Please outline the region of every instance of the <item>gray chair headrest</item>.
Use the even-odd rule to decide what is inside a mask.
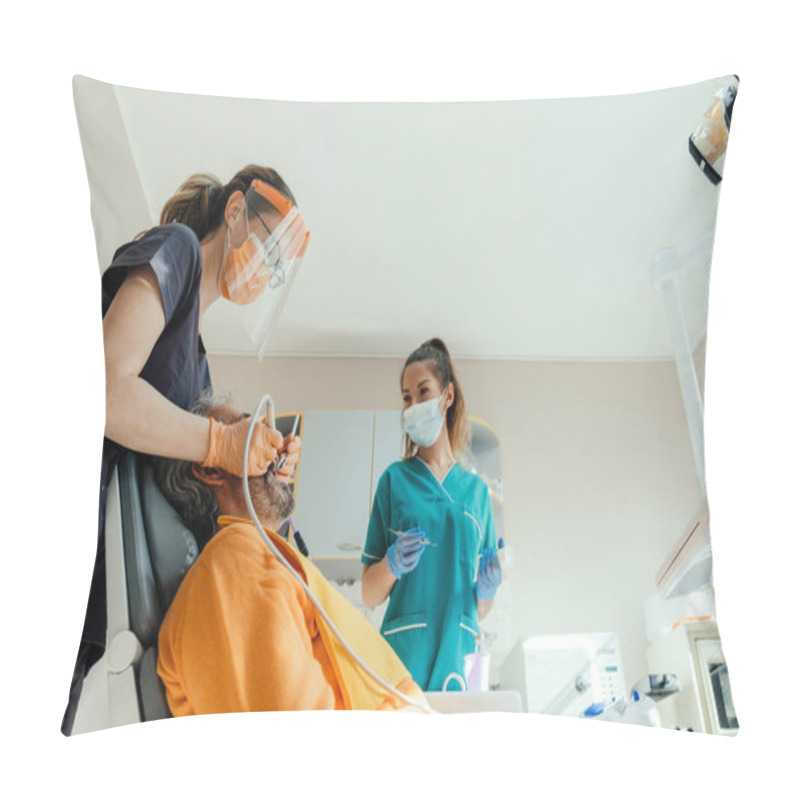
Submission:
[[[177,513],[162,495],[154,480],[152,468],[145,458],[129,452],[122,457],[118,466],[126,578],[130,628],[145,648],[156,643],[159,629],[168,608],[183,578],[198,554],[198,546],[194,536],[186,527]]]
[[[163,616],[166,612],[185,575],[198,556],[199,549],[195,536],[186,526],[177,512],[164,497],[156,484],[152,467],[149,463],[143,462],[139,472],[143,519],[150,557]]]

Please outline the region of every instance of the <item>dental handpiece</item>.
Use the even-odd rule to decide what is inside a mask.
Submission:
[[[295,421],[292,429],[291,436],[295,435],[297,430],[300,418],[299,414],[295,417]],[[279,471],[284,465],[286,460],[286,456],[283,456],[277,463],[275,471]]]

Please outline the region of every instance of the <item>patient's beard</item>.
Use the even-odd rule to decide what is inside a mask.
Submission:
[[[291,487],[269,472],[262,476],[250,477],[248,481],[252,504],[262,524],[277,529],[282,523],[288,519],[294,509],[294,497]]]

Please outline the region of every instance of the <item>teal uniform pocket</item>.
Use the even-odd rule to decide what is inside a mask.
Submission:
[[[389,621],[385,620],[381,627],[381,633],[411,674],[415,682],[424,689],[427,687],[430,656],[430,638],[426,619],[424,613],[414,613],[393,618]]]
[[[398,617],[388,622],[384,621],[382,628],[382,633],[387,639],[391,636],[407,632],[413,630],[423,630],[428,627],[423,613],[416,613]]]

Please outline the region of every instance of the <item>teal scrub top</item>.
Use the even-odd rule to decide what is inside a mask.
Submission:
[[[455,463],[441,483],[423,460],[416,458],[392,463],[382,475],[377,486],[361,561],[365,566],[379,562],[397,539],[396,531],[406,532],[417,525],[436,546],[427,546],[414,570],[402,576],[393,587],[380,631],[409,670],[414,680],[425,691],[440,691],[448,675],[454,672],[464,678],[464,656],[475,650],[475,639],[479,634],[476,587],[479,557],[484,548],[496,548],[496,537],[488,487],[481,479]],[[453,679],[446,687],[450,690],[460,689]]]

